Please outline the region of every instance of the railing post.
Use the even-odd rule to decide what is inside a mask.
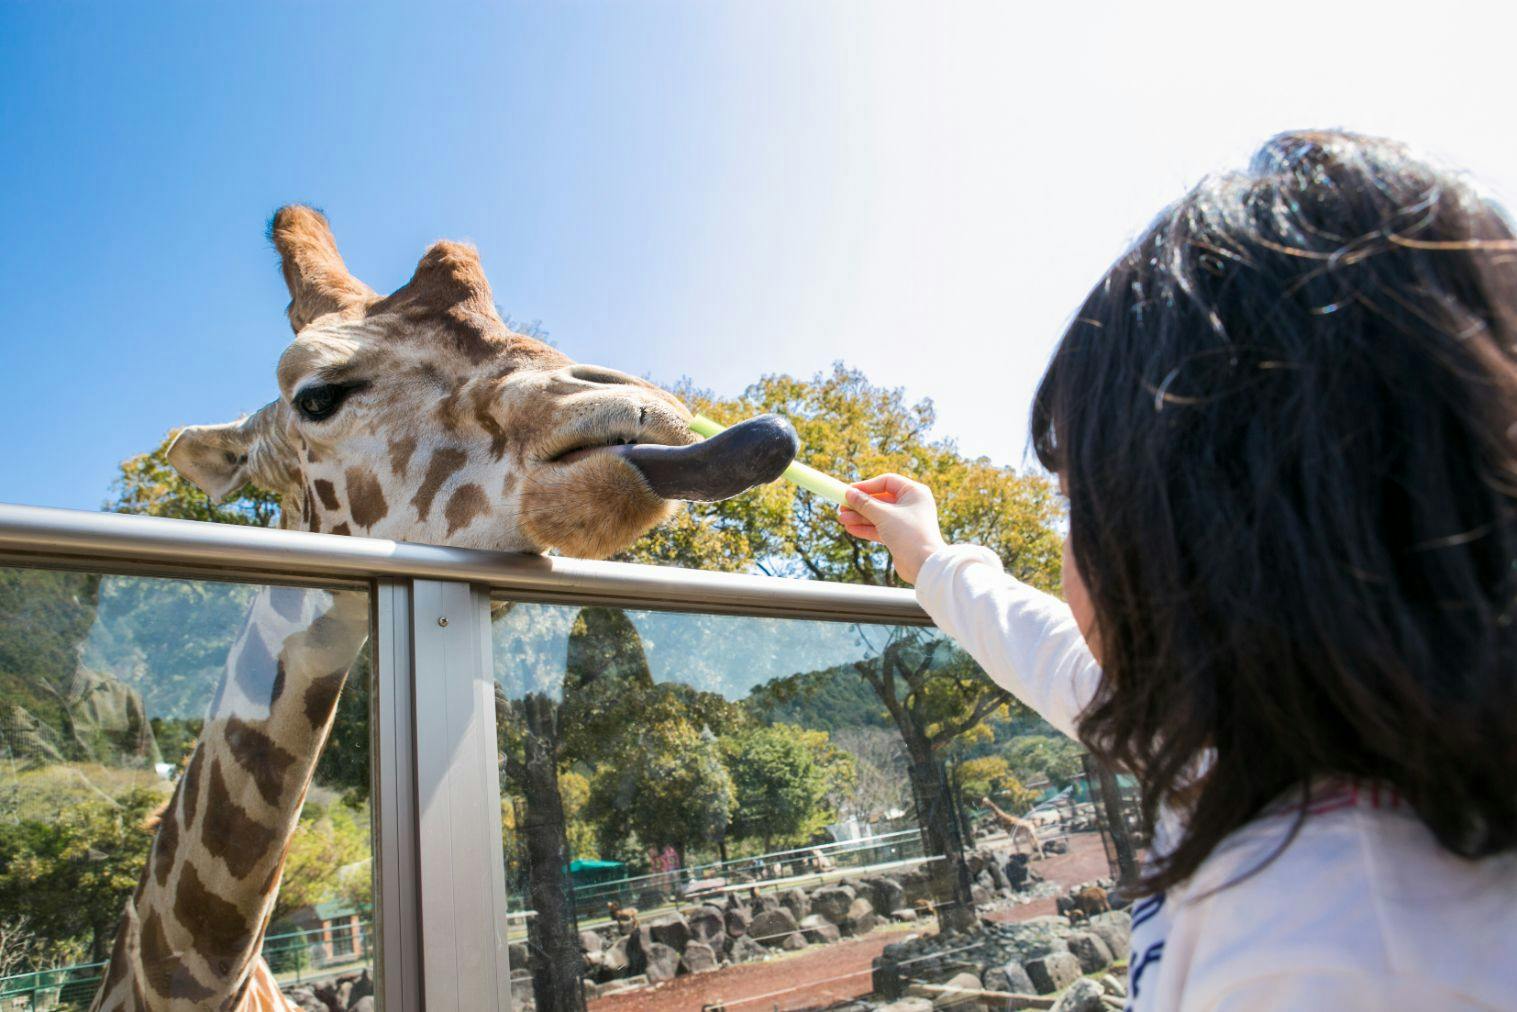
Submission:
[[[510,1009],[506,911],[488,593],[461,583],[419,580],[411,584],[411,645],[413,670],[419,877],[423,1005],[430,1012]]]
[[[376,841],[376,900],[371,918],[377,935],[376,994],[385,1009],[421,1009],[421,915],[418,867],[418,817],[416,799],[416,744],[414,730],[410,584],[404,581],[380,581],[374,589],[373,652],[374,680],[370,754],[373,758]]]

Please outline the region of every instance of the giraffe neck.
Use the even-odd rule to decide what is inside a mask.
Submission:
[[[254,970],[273,907],[286,854],[348,670],[368,636],[368,606],[365,594],[274,587],[261,589],[229,657],[226,670],[198,744],[159,825],[153,848],[136,892],[125,911],[107,977],[96,1000],[96,1009],[146,1007],[236,1008]]]

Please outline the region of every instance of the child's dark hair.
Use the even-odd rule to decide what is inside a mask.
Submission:
[[[1419,160],[1397,143],[1333,131],[1279,135],[1261,149],[1247,172],[1210,179],[1163,213],[1093,291],[1064,335],[1034,400],[1031,434],[1040,461],[1065,477],[1074,560],[1093,600],[1105,684],[1080,723],[1086,747],[1138,776],[1150,818],[1160,802],[1177,803],[1189,821],[1176,848],[1149,871],[1142,888],[1155,891],[1188,878],[1219,843],[1276,799],[1329,774],[1369,779],[1394,789],[1449,851],[1472,858],[1517,848],[1517,329],[1517,245],[1505,214],[1460,177]]]

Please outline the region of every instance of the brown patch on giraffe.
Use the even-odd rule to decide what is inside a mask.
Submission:
[[[362,527],[371,527],[388,514],[388,507],[380,484],[374,473],[367,468],[356,467],[346,469],[344,473],[346,493],[349,501],[351,517],[354,523]]]
[[[483,489],[478,484],[468,483],[458,487],[451,495],[445,507],[444,514],[448,523],[447,536],[451,536],[458,530],[468,526],[478,516],[490,509]]]
[[[331,716],[347,673],[346,668],[314,679],[307,688],[304,699],[305,714],[311,726],[317,728],[324,726]]]
[[[341,522],[334,526],[330,533],[342,536],[351,536],[351,529],[347,522]]]
[[[287,674],[284,662],[282,658],[276,662],[276,674],[272,685],[269,705],[272,708],[282,695],[285,687]]]
[[[183,1000],[200,1003],[208,1001],[216,993],[199,981],[169,941],[159,913],[155,910],[149,913],[143,925],[140,948],[144,975],[151,990],[158,996],[172,1000]]]
[[[306,459],[308,463],[319,463],[322,459],[313,447],[307,445],[305,449]]]
[[[442,427],[445,432],[454,437],[458,436],[460,424],[460,394],[455,390],[437,399],[432,412],[433,416]]]
[[[505,454],[508,442],[507,433],[493,413],[498,400],[499,390],[497,385],[492,383],[483,383],[476,388],[472,396],[474,417],[476,421],[491,439],[491,449],[492,459],[499,461]]]
[[[200,835],[207,851],[213,856],[221,859],[235,878],[246,878],[261,861],[267,858],[276,840],[275,830],[253,818],[232,799],[222,772],[219,759],[212,759],[204,825]],[[186,874],[191,866],[186,863]]]
[[[225,738],[233,759],[249,774],[263,799],[271,806],[277,805],[282,791],[284,779],[296,759],[293,754],[279,746],[263,731],[235,717],[230,717],[226,723]]]
[[[101,996],[109,996],[126,980],[131,971],[128,945],[130,934],[130,915],[124,911],[118,923],[107,975],[99,990]],[[132,975],[130,990],[117,1007],[132,1012],[145,1008],[145,1001],[139,980]]]
[[[198,805],[200,776],[203,766],[204,746],[198,746],[194,751],[183,779],[183,807],[184,815],[183,822],[186,829],[193,826]]]
[[[301,521],[303,527],[308,528],[312,525],[313,518],[312,513],[313,496],[308,483],[304,487],[301,505]]]
[[[340,503],[337,497],[335,488],[331,481],[324,479],[315,479],[313,487],[323,507],[330,511],[336,511],[340,509]]]
[[[260,701],[271,699],[274,682],[278,672],[278,663],[256,628],[251,628],[244,641],[244,646],[234,663],[234,680],[241,691],[249,700]],[[212,710],[213,715],[219,711],[219,698],[217,708]]]
[[[417,509],[419,521],[423,522],[427,520],[433,501],[444,482],[455,473],[464,467],[467,461],[467,454],[462,450],[455,447],[445,447],[434,452],[429,460],[425,476],[410,503]]]
[[[230,977],[239,963],[246,958],[252,933],[246,920],[235,905],[212,892],[203,884],[192,862],[186,862],[180,878],[173,912],[190,936],[195,950],[205,959],[213,974],[220,978]]]
[[[410,460],[416,448],[417,442],[414,437],[407,436],[400,439],[389,441],[387,445],[391,471],[393,476],[400,478],[404,478],[408,469]]]
[[[153,845],[153,872],[159,886],[164,887],[172,870],[177,851],[180,825],[175,809],[180,794],[185,789],[182,781],[179,790],[166,808],[164,815],[158,822],[156,838]]]
[[[521,475],[519,471],[514,470],[507,473],[504,480],[502,488],[502,498],[508,500],[520,483],[521,479]]]

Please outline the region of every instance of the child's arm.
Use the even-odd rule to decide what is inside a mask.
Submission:
[[[1004,574],[999,558],[987,549],[971,545],[947,546],[941,535],[932,493],[925,485],[889,473],[854,485],[838,517],[851,535],[885,544],[902,579],[915,584],[918,599],[939,627],[958,642],[994,680],[1073,738],[1078,716],[1094,696],[1102,674],[1066,604]]]

